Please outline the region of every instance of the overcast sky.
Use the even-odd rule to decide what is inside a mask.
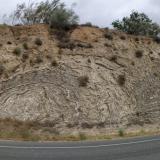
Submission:
[[[73,8],[80,17],[80,23],[91,22],[96,25],[103,26],[103,27],[108,26],[110,26],[111,22],[116,19],[120,19],[124,16],[127,16],[132,10],[136,10],[140,12],[145,12],[151,18],[155,21],[159,23],[160,23],[160,0],[61,0],[63,1],[69,6],[71,6],[71,4],[76,2],[78,4]],[[10,13],[15,7],[17,3],[26,2],[29,0],[0,0],[0,15],[2,15],[5,13]],[[33,0],[36,1],[42,1],[40,0]]]

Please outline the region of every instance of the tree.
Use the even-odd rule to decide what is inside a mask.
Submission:
[[[129,34],[140,35],[155,36],[160,32],[160,28],[158,24],[157,23],[153,23],[151,19],[149,19],[149,18],[146,14],[142,13],[139,13],[135,11],[130,14],[130,17],[124,17],[122,20],[122,21],[117,20],[112,23],[113,27],[116,29],[120,30]]]
[[[17,23],[29,25],[32,24],[36,24],[43,23],[48,24],[54,27],[58,27],[61,28],[65,27],[69,25],[73,25],[78,23],[78,17],[72,9],[70,9],[66,8],[65,4],[60,2],[60,0],[50,0],[52,1],[46,0],[45,2],[35,3],[33,2],[28,5],[24,4],[26,3],[18,4],[16,9],[13,13],[12,15],[13,19],[13,24],[17,24]]]

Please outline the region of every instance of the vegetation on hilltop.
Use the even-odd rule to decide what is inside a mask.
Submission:
[[[157,23],[153,23],[151,19],[145,14],[143,13],[139,13],[135,11],[130,14],[130,17],[125,17],[121,20],[123,21],[117,20],[112,23],[112,24],[114,28],[120,30],[129,34],[139,35],[150,36],[155,36],[160,32],[160,28],[158,24]]]
[[[52,1],[47,0],[46,1],[37,3],[38,2],[33,2],[28,5],[25,3],[18,4],[16,9],[15,10],[12,14],[13,21],[11,22],[14,24],[24,24],[26,25],[37,24],[41,23],[48,24],[51,26],[59,28],[63,28],[62,29],[71,25],[74,25],[78,23],[78,17],[72,9],[70,9],[66,8],[65,4],[61,2],[59,1],[61,0],[50,0]]]

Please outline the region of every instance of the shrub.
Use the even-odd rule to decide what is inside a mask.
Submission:
[[[116,62],[117,61],[117,57],[118,56],[114,55],[110,58],[110,61]]]
[[[120,36],[121,41],[122,40],[126,40],[126,38],[123,34],[122,36]]]
[[[5,69],[3,65],[0,65],[0,75],[2,75],[3,74]]]
[[[24,42],[23,47],[26,51],[27,50],[29,49],[28,45],[29,44],[25,43]]]
[[[154,41],[159,44],[160,42],[160,37],[157,36],[153,38]]]
[[[13,53],[18,56],[21,54],[21,49],[18,47],[14,49]]]
[[[9,41],[6,43],[10,45],[13,43]]]
[[[154,57],[150,57],[151,61],[154,61],[156,59]]]
[[[136,42],[139,42],[139,38],[137,36],[135,39]]]
[[[100,122],[97,124],[97,128],[104,128],[105,126],[105,122]]]
[[[41,46],[43,43],[41,39],[40,38],[36,38],[35,43],[36,45]]]
[[[51,33],[56,36],[57,39],[61,42],[65,42],[65,43],[70,41],[69,37],[66,31],[62,30],[50,30]]]
[[[78,21],[79,18],[78,17],[74,12],[74,11],[70,9],[66,9],[64,5],[61,5],[55,9],[53,14],[52,12],[51,15],[48,15],[52,18],[48,21],[50,21],[49,24],[52,25],[50,26],[55,28],[69,30],[72,25],[76,25]]]
[[[120,86],[124,86],[126,80],[125,75],[119,75],[118,78],[118,83]]]
[[[92,27],[93,26],[91,22],[87,22],[87,23],[81,25],[81,26]]]
[[[105,43],[104,46],[108,47],[112,47],[112,45],[107,43]]]
[[[58,67],[58,64],[56,60],[52,60],[51,65],[56,67],[57,65]]]
[[[69,42],[65,43],[64,42],[60,42],[58,45],[59,48],[64,49],[68,49],[73,50],[76,46],[73,42]]]
[[[78,78],[79,82],[79,86],[84,87],[86,87],[89,81],[89,77],[87,76],[82,76]]]
[[[22,55],[22,58],[24,61],[29,58],[29,55],[25,53],[25,54]]]
[[[152,22],[152,21],[146,14],[142,13],[140,13],[133,11],[130,15],[129,17],[124,17],[121,21],[117,20],[112,23],[113,27],[124,32],[129,33],[127,34],[141,35],[152,36],[156,35],[160,32],[160,28],[158,24]]]
[[[79,136],[80,140],[86,140],[87,138],[85,134],[83,133],[79,133]]]
[[[132,66],[135,66],[135,62],[133,60],[131,63]]]
[[[135,52],[135,56],[138,58],[141,58],[143,55],[143,51],[142,50],[138,50]]]
[[[86,122],[85,122],[81,124],[81,127],[84,129],[90,129],[94,127],[94,124],[90,124]]]
[[[91,60],[90,59],[86,60],[89,62],[87,63],[91,63]]]
[[[106,33],[105,32],[104,37],[109,40],[113,40],[113,36],[110,34]]]
[[[123,129],[119,129],[118,131],[118,135],[121,137],[125,136],[124,135],[124,130]]]
[[[78,17],[72,9],[68,9],[64,3],[59,0],[44,0],[46,1],[38,2],[33,2],[28,5],[28,2],[27,4],[25,3],[18,4],[16,9],[12,14],[11,16],[14,17],[13,22],[14,23],[18,23],[27,25],[41,23],[48,24],[52,27],[55,27],[59,29],[64,29],[72,25],[76,25],[78,22]]]
[[[42,57],[39,55],[37,55],[36,58],[35,63],[42,63],[43,61]]]
[[[93,48],[92,44],[88,43],[78,43],[77,46],[83,48]]]
[[[52,56],[48,54],[47,53],[46,58],[50,60],[52,57]]]
[[[30,130],[24,129],[20,131],[19,132],[21,138],[26,140],[29,139],[30,139],[31,135],[29,131]]]

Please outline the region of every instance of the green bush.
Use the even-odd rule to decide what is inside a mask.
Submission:
[[[79,133],[79,137],[81,141],[82,139],[82,141],[87,139],[86,135],[83,133]]]
[[[29,44],[25,43],[24,42],[23,47],[26,51],[27,50],[29,49],[28,45]]]
[[[21,54],[21,49],[18,47],[14,49],[13,53],[18,56]]]
[[[152,22],[152,21],[147,15],[143,13],[139,13],[134,11],[134,12],[131,13],[129,17],[124,17],[122,20],[122,21],[117,20],[112,23],[113,27],[116,29],[120,30],[129,34],[140,35],[151,36],[155,36],[160,32],[160,28],[158,24]]]
[[[15,10],[12,14],[12,17],[14,17],[13,22],[14,23],[16,24],[17,22],[23,24],[27,25],[41,23],[48,24],[52,27],[60,29],[63,29],[70,28],[70,26],[76,25],[78,22],[78,17],[72,9],[68,9],[64,3],[59,0],[46,0],[46,1],[27,3],[28,4],[24,3],[18,4],[16,9]]]
[[[51,13],[50,17],[51,17],[49,21],[51,22],[49,22],[51,26],[51,27],[61,29],[69,29],[71,25],[73,25],[77,24],[78,20],[78,16],[75,14],[73,10],[67,9],[66,9],[64,5],[62,5],[58,7],[54,10],[54,13]]]
[[[121,137],[124,137],[124,130],[123,129],[119,129],[118,131],[118,135]]]

